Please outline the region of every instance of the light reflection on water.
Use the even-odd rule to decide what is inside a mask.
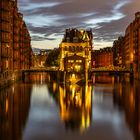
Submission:
[[[0,92],[0,139],[5,140],[12,140],[10,139],[19,140],[21,139],[26,140],[42,140],[65,139],[88,140],[92,139],[101,140],[139,140],[140,136],[140,89],[138,80],[133,83],[127,82],[125,78],[105,76],[92,76],[92,83],[86,83],[82,82],[77,84],[59,84],[55,81],[51,79],[49,74],[41,73],[39,74],[35,74],[29,75],[25,79],[25,83],[19,83]]]

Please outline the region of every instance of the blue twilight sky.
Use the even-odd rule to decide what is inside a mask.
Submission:
[[[112,46],[113,40],[117,39],[119,35],[123,35],[125,30],[129,23],[133,21],[135,12],[140,11],[140,0],[18,0],[19,10],[24,16],[24,19],[27,25],[31,35],[32,39],[32,47],[46,49],[54,48],[58,47],[63,37],[66,28],[77,28],[82,29],[80,28],[88,29],[92,28],[94,37],[94,43],[93,45],[95,49]]]

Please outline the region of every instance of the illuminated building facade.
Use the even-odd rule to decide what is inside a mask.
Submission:
[[[61,71],[72,72],[83,72],[88,71],[91,67],[91,59],[92,43],[93,35],[91,29],[90,31],[73,29],[66,29],[66,31],[63,39],[60,45],[60,69]]]
[[[133,22],[131,23],[130,23],[125,32],[125,37],[124,54],[125,57],[124,58],[126,68],[132,69],[134,72],[135,79],[136,78],[140,78],[139,75],[140,75],[139,70],[140,72],[140,12],[136,12],[138,13],[135,13],[135,18]]]
[[[1,82],[4,80],[8,81],[9,80],[16,76],[17,77],[15,73],[19,72],[22,69],[29,69],[31,65],[31,55],[32,51],[30,43],[31,40],[30,35],[26,26],[25,22],[23,21],[23,17],[21,13],[18,12],[17,4],[17,0],[1,0],[0,3],[0,48],[0,84],[1,86]]]
[[[124,50],[124,54],[125,58],[124,56],[125,67],[129,69],[132,68],[133,68],[134,54],[133,55],[134,50],[134,46],[133,33],[133,24],[131,23],[127,28],[125,32],[125,41]]]
[[[101,67],[106,67],[114,65],[113,64],[113,51],[111,47],[106,47],[108,48],[104,48],[99,50],[94,50],[92,54],[92,67],[96,68]]]

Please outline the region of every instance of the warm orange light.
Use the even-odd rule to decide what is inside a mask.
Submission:
[[[133,53],[131,53],[130,56],[131,61],[133,61],[134,57]]]
[[[9,98],[6,98],[6,114],[8,111],[9,106],[8,99]]]
[[[134,95],[133,91],[131,91],[130,96],[130,104],[133,110],[135,107],[135,102]]]
[[[54,82],[53,85],[53,91],[55,92],[57,87],[56,82]]]

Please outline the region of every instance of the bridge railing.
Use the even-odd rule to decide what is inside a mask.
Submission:
[[[44,67],[42,68],[37,68],[25,69],[21,71],[23,72],[37,72],[50,71],[58,71],[58,67]]]
[[[122,72],[120,71],[126,72],[130,72],[130,69],[125,68],[121,67],[101,67],[97,68],[91,68],[91,71],[113,71],[111,72],[116,71],[117,71],[120,72],[118,71]]]

